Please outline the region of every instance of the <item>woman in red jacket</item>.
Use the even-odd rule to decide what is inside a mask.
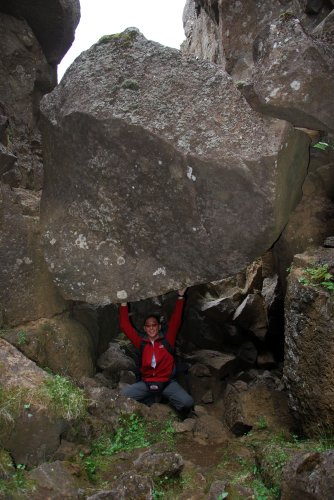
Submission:
[[[148,404],[154,402],[154,395],[161,395],[165,398],[179,411],[185,412],[191,409],[194,403],[192,397],[172,378],[175,365],[174,358],[172,352],[174,350],[176,338],[180,325],[184,302],[184,294],[187,289],[182,289],[178,291],[178,299],[175,305],[174,310],[168,323],[168,327],[166,335],[160,334],[161,326],[155,316],[148,316],[145,321],[144,327],[145,337],[140,336],[129,320],[127,303],[122,303],[120,307],[120,328],[133,344],[141,353],[141,364],[140,368],[141,380],[138,382],[129,386],[122,391],[123,395]]]

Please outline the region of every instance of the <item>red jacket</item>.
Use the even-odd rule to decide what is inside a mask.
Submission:
[[[128,306],[120,305],[120,327],[123,332],[130,340],[137,349],[140,349],[143,339],[146,343],[142,351],[141,368],[140,368],[142,380],[149,382],[165,382],[170,379],[174,366],[174,358],[161,342],[163,337],[161,336],[152,343],[148,338],[140,336],[130,322],[128,314]],[[177,299],[174,309],[168,324],[168,329],[165,338],[173,349],[175,346],[176,336],[180,326],[184,300]],[[152,369],[151,364],[153,352],[155,355],[156,363],[156,367]]]

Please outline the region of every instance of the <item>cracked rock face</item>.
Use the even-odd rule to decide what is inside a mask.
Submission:
[[[328,269],[332,274],[334,267],[334,248],[317,248],[295,255],[289,277],[285,304],[285,349],[284,374],[285,383],[289,394],[289,406],[293,413],[298,419],[306,436],[319,436],[319,432],[325,434],[333,429],[334,418],[333,362],[334,312],[334,301],[333,294],[325,286],[316,284],[307,278],[311,275],[304,269],[317,269],[327,263]]]
[[[177,51],[148,41],[135,30],[127,30],[122,34],[107,36],[78,58],[67,72],[60,85],[42,101],[42,129],[44,141],[46,177],[41,208],[44,250],[48,266],[64,297],[96,304],[139,299],[158,295],[181,286],[210,281],[238,272],[272,245],[286,222],[290,211],[298,201],[308,159],[308,138],[285,122],[260,116],[252,110],[223,69],[208,62],[185,57]]]
[[[184,24],[187,40],[183,45],[183,50],[187,52],[223,65],[227,71],[238,84],[244,95],[254,110],[290,122],[295,126],[324,131],[334,131],[333,113],[333,96],[334,86],[333,73],[334,13],[332,5],[328,2],[307,1],[303,0],[269,1],[247,0],[235,2],[224,0],[188,0],[184,12]]]
[[[334,83],[333,74],[334,68],[333,45],[334,37],[327,25],[334,26],[334,15],[328,15],[332,22],[326,21],[315,31],[316,35],[310,36],[303,29],[298,19],[292,16],[273,22],[264,30],[260,34],[255,41],[254,48],[255,65],[253,78],[254,106],[258,111],[287,120],[297,126],[318,130],[334,131],[334,114],[333,103]]]

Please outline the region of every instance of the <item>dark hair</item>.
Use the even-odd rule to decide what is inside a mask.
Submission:
[[[160,320],[160,316],[156,314],[150,314],[146,316],[144,322],[144,327],[146,323],[146,321],[150,318],[154,318],[158,322],[159,326],[161,322]]]

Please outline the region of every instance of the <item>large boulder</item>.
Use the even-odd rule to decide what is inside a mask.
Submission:
[[[285,305],[285,356],[284,373],[286,384],[289,394],[289,404],[295,415],[299,420],[304,432],[308,435],[317,435],[333,430],[334,420],[334,414],[333,361],[332,350],[334,339],[334,297],[332,292],[322,285],[320,281],[331,283],[321,270],[326,263],[329,270],[334,269],[334,248],[322,248],[307,252],[295,256],[289,277]]]
[[[162,478],[171,477],[179,475],[183,467],[184,463],[181,455],[174,452],[164,452],[158,453],[152,449],[149,449],[141,454],[134,462],[134,466],[139,473],[144,473],[153,477]]]
[[[9,2],[6,0],[0,0],[0,12],[4,12],[18,18],[24,18],[32,29],[35,35],[43,49],[49,63],[53,65],[58,64],[73,42],[75,30],[80,20],[80,5],[79,0],[12,0]]]
[[[49,368],[53,372],[58,374],[72,377],[78,379],[84,376],[92,376],[95,372],[95,351],[92,338],[85,327],[66,313],[57,315],[52,318],[45,319],[45,318],[16,327],[4,335],[4,338],[10,342],[23,352],[27,357],[35,362],[40,366]]]
[[[300,453],[296,453],[292,459],[287,463],[283,470],[281,487],[282,495],[282,500],[293,500],[306,499],[319,500],[332,498],[334,494],[334,451],[330,450],[321,453],[317,452]]]
[[[252,111],[227,74],[216,65],[182,56],[179,52],[146,40],[137,30],[130,29],[121,34],[105,37],[75,61],[58,87],[44,98],[41,109],[45,152],[46,180],[42,200],[43,239],[48,266],[64,297],[99,304],[136,300],[160,294],[183,285],[212,281],[237,272],[266,251],[276,239],[299,198],[308,158],[308,137],[285,122],[263,117]]]
[[[254,58],[255,62],[251,90],[247,91],[249,100],[254,108],[261,112],[290,121],[294,125],[311,129],[333,131],[334,127],[332,96],[334,91],[334,78],[333,35],[330,40],[320,32],[316,34],[306,34],[298,18],[288,15],[281,17],[262,30],[255,40],[254,47]],[[332,14],[330,24],[334,26],[334,18]]]
[[[58,499],[68,499],[72,500],[80,498],[78,489],[75,480],[63,463],[57,460],[57,461],[42,464],[28,473],[28,478],[33,481],[34,485],[33,496],[35,500],[42,500],[47,498]]]
[[[3,339],[0,339],[0,385],[1,389],[0,396],[2,410],[0,414],[1,423],[0,430],[0,445],[9,451],[17,464],[36,465],[51,457],[58,447],[60,442],[60,436],[65,428],[65,422],[63,418],[57,417],[52,409],[43,400],[41,389],[48,376],[46,372],[38,367],[10,344]]]
[[[316,26],[328,15],[332,8],[329,3],[321,2],[311,2],[303,0],[271,0],[267,1],[259,0],[244,0],[240,2],[232,2],[228,0],[188,0],[184,9],[183,20],[187,40],[182,49],[199,57],[203,57],[223,65],[235,81],[251,77],[253,65],[253,43],[259,32],[274,21],[288,13],[298,16],[305,30],[310,31]],[[316,9],[312,4],[318,4]]]
[[[235,435],[240,436],[251,430],[254,426],[260,428],[269,426],[270,428],[288,431],[292,430],[293,426],[293,422],[288,410],[287,398],[286,394],[269,386],[269,384],[262,383],[258,383],[252,386],[247,386],[247,384],[241,381],[237,381],[236,383],[227,385],[223,398],[224,410],[224,418],[228,427]]]

